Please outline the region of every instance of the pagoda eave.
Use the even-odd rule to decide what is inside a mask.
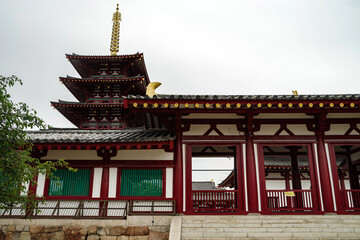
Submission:
[[[84,109],[93,108],[112,108],[116,107],[117,108],[121,107],[121,108],[125,105],[122,103],[90,103],[74,102],[68,103],[70,102],[63,102],[65,103],[59,102],[51,102],[51,105],[56,108],[60,107],[69,108],[86,108]],[[109,101],[111,100],[110,98]]]
[[[65,54],[66,56],[69,60],[78,59],[97,60],[112,60],[117,61],[121,59],[139,58],[143,58],[143,53],[135,53],[137,54],[119,55],[87,55],[69,54]]]
[[[137,73],[144,76],[147,85],[150,81],[147,72],[144,60],[144,57],[142,53],[138,54],[126,55],[117,55],[113,56],[109,55],[104,55],[100,56],[92,55],[84,56],[86,55],[80,55],[72,54],[74,55],[66,54],[66,58],[70,61],[76,70],[82,78],[86,78],[90,77],[91,65],[105,63],[103,64],[116,63],[132,63],[135,68]]]
[[[67,82],[75,82],[80,84],[85,83],[83,84],[94,83],[112,83],[131,82],[141,82],[145,80],[145,77],[143,76],[140,76],[136,77],[103,77],[89,78],[85,78],[65,77],[59,77],[59,80],[64,83]]]

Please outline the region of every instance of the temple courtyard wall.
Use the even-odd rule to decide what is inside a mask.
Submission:
[[[270,215],[251,214],[247,215],[200,215],[162,216],[130,216],[125,220],[104,220],[100,219],[86,220],[62,219],[35,219],[31,220],[17,219],[1,219],[0,222],[1,229],[0,234],[0,240],[4,239],[9,240],[24,240],[39,239],[43,240],[52,239],[58,240],[69,239],[83,239],[91,240],[98,239],[102,240],[139,239],[148,239],[152,240],[169,239],[173,240],[178,239],[288,239],[360,239],[360,215],[339,215],[335,214],[315,215]]]

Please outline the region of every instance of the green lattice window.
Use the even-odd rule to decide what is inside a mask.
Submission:
[[[51,196],[89,196],[90,177],[91,169],[78,169],[77,172],[72,172],[66,169],[58,169],[53,172],[55,178],[51,179],[49,186],[49,191],[48,195]]]
[[[123,169],[121,175],[121,196],[162,196],[163,184],[163,175],[161,169]]]

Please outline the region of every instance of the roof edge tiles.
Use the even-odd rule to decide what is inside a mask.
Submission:
[[[138,58],[143,57],[143,53],[130,54],[120,55],[82,55],[76,54],[72,53],[74,54],[65,54],[67,59],[115,59],[132,58]]]
[[[58,106],[75,107],[108,107],[121,106],[125,105],[122,102],[118,103],[94,103],[78,102],[74,102],[59,100],[60,101],[56,102],[51,101],[51,105],[55,107]],[[108,99],[111,100],[111,98]]]
[[[164,129],[159,129],[145,130],[142,128],[134,128],[136,129],[116,130],[90,130],[68,129],[51,129],[47,130],[27,131],[27,133],[30,138],[32,143],[39,144],[51,144],[84,143],[127,143],[150,142],[164,142],[174,140],[175,138],[174,134]]]
[[[131,95],[125,96],[125,98],[130,99],[141,99],[141,100],[145,99],[174,100],[232,100],[330,100],[328,101],[335,100],[360,100],[360,94],[332,94],[326,95],[322,94],[304,95],[177,95],[163,94],[159,94],[151,98],[147,96]]]
[[[96,82],[114,82],[133,81],[143,81],[145,80],[145,76],[139,76],[141,75],[133,77],[113,76],[95,77],[89,78],[85,78],[67,77],[59,77],[59,80],[62,82],[77,82],[81,83]]]

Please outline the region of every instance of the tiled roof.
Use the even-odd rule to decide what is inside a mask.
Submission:
[[[360,94],[349,94],[319,95],[172,95],[158,94],[153,97],[153,99],[174,100],[360,100]],[[133,95],[129,95],[125,98],[132,99],[152,99],[147,96]]]
[[[215,190],[215,183],[210,181],[206,181],[200,182],[201,181],[197,182],[192,182],[192,190]]]
[[[28,135],[31,139],[33,143],[102,143],[107,142],[111,143],[138,142],[154,142],[167,141],[175,139],[173,133],[166,131],[168,130],[160,129],[146,130],[142,128],[134,128],[136,129],[112,130],[91,130],[69,129],[54,129],[46,130],[28,131]]]
[[[89,83],[90,82],[115,82],[134,81],[138,81],[145,80],[145,77],[142,75],[132,76],[134,77],[116,76],[109,75],[101,76],[102,75],[94,77],[86,78],[79,78],[67,76],[68,77],[60,77],[60,81],[69,82]]]
[[[106,59],[108,60],[113,59],[115,60],[123,58],[138,58],[143,57],[143,53],[130,54],[122,55],[81,55],[73,53],[74,54],[66,54],[66,57],[70,59]]]
[[[123,105],[122,100],[121,102],[111,103],[92,103],[80,102],[68,101],[58,100],[60,101],[56,102],[51,101],[51,105],[55,106],[61,106],[78,107],[111,107],[115,106],[118,107]],[[110,97],[109,100],[112,100]]]

